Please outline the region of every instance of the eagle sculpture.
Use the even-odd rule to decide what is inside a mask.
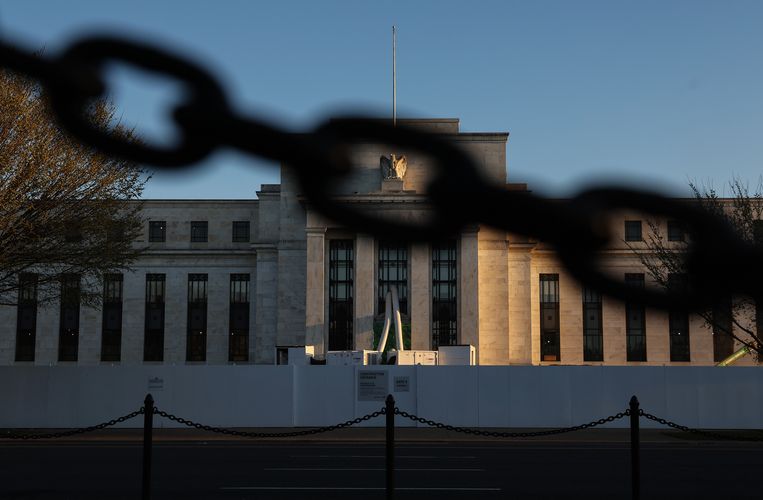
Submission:
[[[405,155],[397,156],[393,154],[388,157],[382,155],[380,158],[380,162],[383,178],[388,179],[403,179],[407,169],[407,159]]]

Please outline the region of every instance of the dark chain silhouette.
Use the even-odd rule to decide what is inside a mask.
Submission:
[[[209,432],[237,437],[266,439],[296,437],[315,435],[353,426],[386,414],[386,408],[382,407],[377,411],[333,425],[285,432],[266,432],[244,431],[221,427],[211,426],[180,417],[156,408],[153,409],[153,413],[167,419],[189,427]],[[557,435],[597,427],[631,415],[631,409],[586,423],[574,426],[538,431],[512,432],[492,431],[451,425],[418,416],[395,407],[394,414],[431,427],[474,436],[501,438],[530,438]],[[142,406],[139,410],[97,425],[49,433],[27,433],[9,432],[0,436],[0,438],[25,441],[30,440],[55,439],[97,431],[131,419],[146,412]],[[759,435],[728,433],[721,433],[692,428],[655,416],[640,409],[638,412],[639,416],[677,430],[696,435],[721,440],[763,442],[763,434]]]
[[[349,427],[377,417],[386,414],[386,409],[384,408],[366,415],[340,423],[334,425],[287,432],[261,432],[239,431],[232,429],[225,428],[206,425],[173,415],[155,408],[153,413],[160,416],[179,423],[186,426],[219,434],[250,438],[280,438],[306,436],[329,432],[339,429]]]
[[[236,113],[229,105],[222,87],[208,71],[188,60],[149,44],[108,36],[97,36],[77,40],[57,55],[44,57],[0,41],[0,65],[39,80],[47,91],[55,113],[63,127],[84,143],[111,155],[161,168],[183,168],[201,160],[220,147],[229,147],[252,155],[282,162],[295,170],[303,193],[314,207],[330,218],[353,229],[382,236],[417,241],[433,241],[457,234],[466,225],[482,223],[551,244],[570,274],[579,282],[619,299],[637,301],[653,307],[704,309],[720,298],[737,293],[758,297],[762,296],[763,264],[759,249],[739,236],[727,222],[689,202],[666,198],[655,193],[619,187],[591,188],[568,200],[549,201],[527,192],[513,192],[485,181],[469,155],[442,137],[383,120],[354,117],[335,118],[315,128],[311,133],[291,133],[265,121]],[[692,238],[685,260],[691,288],[683,293],[651,288],[635,289],[598,268],[598,257],[612,238],[604,226],[609,212],[623,208],[682,222]],[[427,190],[433,217],[420,224],[384,219],[331,196],[332,190],[353,168],[350,152],[353,145],[362,142],[387,144],[406,151],[414,150],[433,159],[434,176]],[[119,61],[179,81],[187,88],[187,99],[172,112],[181,139],[173,147],[158,147],[121,138],[95,127],[87,118],[88,104],[105,94],[104,65]]]
[[[103,429],[131,419],[137,416],[145,413],[145,408],[141,407],[140,409],[126,415],[92,426],[72,429],[64,431],[48,433],[19,433],[11,432],[0,436],[5,439],[24,440],[54,439],[82,434]]]

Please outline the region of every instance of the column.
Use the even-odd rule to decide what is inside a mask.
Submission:
[[[459,290],[457,295],[459,318],[459,344],[470,344],[475,346],[477,360],[480,359],[479,332],[479,304],[478,295],[479,291],[478,276],[478,228],[466,228],[461,235],[458,259]]]
[[[257,269],[256,276],[255,304],[256,316],[253,342],[254,344],[254,362],[258,364],[274,364],[275,356],[274,349],[276,344],[277,330],[277,290],[278,278],[277,274],[278,268],[277,250],[273,244],[255,244]]]
[[[354,288],[354,314],[355,318],[354,327],[354,349],[373,349],[373,342],[374,293],[376,283],[374,270],[375,266],[374,239],[371,235],[357,234],[356,239]]]
[[[532,309],[531,296],[531,254],[532,244],[519,244],[511,243],[508,252],[508,314],[509,336],[509,364],[524,364],[528,365],[532,363],[532,322],[531,313]]]
[[[410,264],[410,271],[409,310],[411,318],[411,346],[413,350],[431,350],[431,261],[429,245],[424,243],[415,243],[411,245]]]
[[[305,339],[306,345],[314,345],[316,356],[325,354],[326,338],[325,301],[325,237],[326,227],[320,228],[307,228],[307,260],[306,283],[306,335]]]

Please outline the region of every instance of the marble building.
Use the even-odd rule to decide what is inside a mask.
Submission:
[[[33,300],[19,301],[19,306],[0,306],[0,361],[1,365],[188,363],[274,363],[275,346],[313,345],[318,358],[328,350],[371,349],[383,314],[383,296],[388,285],[396,285],[411,349],[432,350],[441,345],[470,344],[476,347],[478,365],[510,364],[711,365],[738,349],[730,337],[713,333],[698,316],[673,317],[668,313],[623,303],[582,287],[569,276],[546,245],[485,226],[468,227],[450,240],[425,244],[385,241],[341,227],[319,214],[301,194],[294,174],[284,165],[279,185],[262,185],[255,200],[148,200],[144,202],[145,234],[136,244],[149,248],[131,272],[107,278],[104,305],[99,309],[81,307],[74,311],[58,306],[37,307]],[[427,215],[425,188],[429,173],[425,160],[412,155],[379,161],[390,153],[371,143],[356,150],[357,171],[336,195],[344,202],[395,217],[413,219]],[[447,136],[472,155],[485,177],[507,189],[525,190],[527,185],[508,183],[506,156],[508,133],[461,133],[457,119],[407,120],[408,124]],[[627,245],[638,247],[647,228],[638,214],[621,214],[613,218],[613,230],[623,238],[607,250],[604,260],[608,269],[636,283],[649,278]],[[678,237],[668,220],[660,228]],[[737,364],[756,364],[749,355]]]

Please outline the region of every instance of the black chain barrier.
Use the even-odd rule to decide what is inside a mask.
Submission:
[[[273,433],[240,431],[232,429],[210,426],[199,423],[173,415],[155,408],[153,413],[162,417],[179,423],[186,426],[210,432],[227,435],[250,438],[277,438],[294,437],[312,435],[333,431],[338,429],[350,427],[360,423],[380,416],[386,414],[385,407],[379,410],[360,417],[337,424],[329,426],[321,427],[289,432],[277,432]]]
[[[353,117],[333,119],[306,133],[291,133],[263,120],[238,114],[231,108],[221,84],[201,66],[154,45],[110,36],[96,36],[77,40],[55,56],[44,57],[6,42],[0,42],[0,65],[39,80],[47,91],[54,111],[63,127],[83,142],[108,154],[161,168],[181,168],[200,161],[221,147],[230,147],[249,154],[278,161],[293,168],[311,205],[333,220],[355,230],[416,241],[432,241],[457,234],[467,224],[482,223],[552,244],[569,273],[578,281],[611,296],[664,309],[678,307],[700,310],[735,292],[760,297],[763,280],[763,260],[758,249],[739,235],[726,221],[686,201],[674,200],[646,191],[616,187],[592,188],[570,199],[550,201],[527,192],[510,192],[485,180],[469,155],[445,138],[384,120]],[[685,292],[631,287],[605,272],[596,264],[601,252],[613,237],[605,227],[608,214],[619,209],[636,210],[682,222],[692,237],[685,262],[691,288]],[[434,179],[427,188],[428,203],[435,209],[425,224],[390,220],[334,197],[331,190],[354,169],[350,152],[354,143],[372,142],[420,152],[434,160]],[[88,119],[88,106],[106,93],[105,66],[116,61],[177,80],[185,85],[187,99],[172,112],[181,139],[171,147],[152,146],[150,142],[132,141],[95,127]]]
[[[395,408],[395,414],[408,419],[428,426],[466,434],[485,437],[508,438],[527,438],[547,436],[561,434],[591,428],[617,420],[629,415],[631,410],[626,410],[622,412],[600,419],[576,426],[539,431],[527,432],[510,432],[488,431],[465,427],[454,426],[423,418]]]
[[[693,434],[721,440],[745,441],[758,442],[763,442],[763,435],[759,436],[753,436],[734,434],[726,434],[688,427],[653,415],[642,410],[639,410],[639,416],[680,431]]]
[[[72,429],[65,431],[41,434],[37,433],[32,434],[28,433],[21,434],[17,433],[8,433],[1,436],[5,439],[29,440],[54,439],[76,435],[100,430],[124,422],[144,413],[145,409],[143,407],[138,410],[128,414],[97,425],[87,427]]]

